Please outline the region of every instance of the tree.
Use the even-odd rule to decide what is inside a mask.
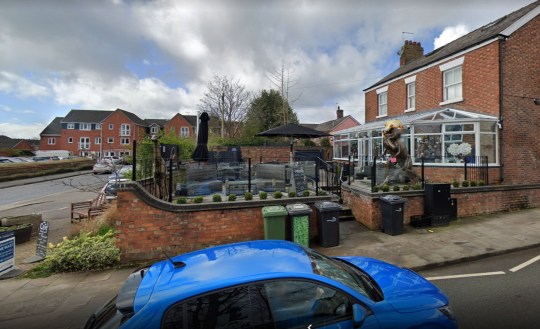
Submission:
[[[289,68],[282,62],[281,67],[269,73],[268,73],[267,77],[269,80],[279,92],[282,97],[282,103],[280,109],[279,116],[279,120],[280,124],[284,124],[291,123],[293,118],[289,116],[290,113],[288,109],[290,105],[300,98],[301,94],[295,97],[291,97],[290,90],[293,89],[300,81],[294,77],[294,72]]]
[[[208,83],[208,89],[197,108],[201,111],[206,111],[212,118],[216,118],[220,121],[221,129],[221,137],[233,138],[239,135],[248,110],[251,98],[251,93],[238,81],[233,81],[226,76],[221,76],[215,75],[212,81]]]
[[[271,89],[270,91],[262,90],[260,95],[251,102],[247,117],[245,131],[245,136],[253,136],[260,132],[270,129],[283,124],[283,110],[282,110],[284,101],[279,92]],[[288,119],[288,123],[298,123],[298,119],[296,114],[285,100],[286,116]]]

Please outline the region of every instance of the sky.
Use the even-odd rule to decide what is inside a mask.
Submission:
[[[318,123],[335,119],[337,105],[362,123],[364,116],[364,99],[363,90],[400,66],[398,52],[405,39],[421,42],[425,53],[532,2],[532,0],[407,0],[352,0],[348,1],[284,0],[218,0],[190,1],[172,0],[150,1],[104,0],[83,1],[73,0],[0,0],[0,134],[15,138],[39,138],[39,134],[55,116],[64,116],[72,109],[128,110],[143,118],[172,118],[176,113],[195,114],[199,103],[214,75],[224,75],[243,84],[255,94],[272,87],[268,76],[284,65],[294,77],[295,85],[290,91],[292,105],[302,123]]]

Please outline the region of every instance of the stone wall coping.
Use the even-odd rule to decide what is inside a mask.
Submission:
[[[451,189],[451,194],[457,194],[478,193],[487,192],[506,191],[519,190],[536,189],[540,189],[540,184],[502,184],[498,185],[493,185],[470,187],[460,187],[456,188],[452,186]],[[396,194],[402,196],[423,196],[424,194],[423,190],[398,191],[380,192],[373,193],[364,189],[357,188],[349,185],[343,184],[342,188],[353,193],[354,193],[370,197],[374,199],[378,199],[382,196],[392,194]]]
[[[129,181],[119,184],[118,191],[128,190],[133,192],[143,201],[151,206],[161,210],[180,213],[181,212],[190,212],[210,210],[224,210],[246,208],[255,208],[264,206],[281,205],[296,203],[313,204],[318,201],[334,201],[334,196],[322,196],[300,197],[291,198],[285,197],[281,199],[256,200],[248,201],[237,201],[231,202],[227,201],[216,203],[212,202],[208,203],[194,204],[176,204],[167,202],[157,198],[146,191],[138,182]]]

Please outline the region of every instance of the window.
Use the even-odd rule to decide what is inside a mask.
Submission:
[[[110,144],[114,143],[114,138],[113,137],[109,137],[107,141],[108,144]]]
[[[79,149],[90,149],[90,138],[88,137],[80,137],[79,145]]]
[[[102,129],[102,125],[100,124],[96,124],[95,129],[97,130],[101,130]]]
[[[108,128],[109,126],[109,130],[113,130],[114,129],[114,125],[113,124],[109,124]]]
[[[101,137],[96,137],[95,140],[95,144],[99,145],[100,143],[101,145]]]
[[[150,133],[153,134],[157,134],[159,131],[159,127],[154,126],[150,128]]]
[[[387,114],[387,92],[383,92],[378,95],[378,116],[386,116]]]
[[[414,110],[415,106],[415,82],[413,82],[406,85],[407,93],[407,110],[411,111]]]
[[[122,137],[120,140],[120,144],[125,145],[129,145],[130,143],[130,138]]]
[[[183,137],[188,137],[189,135],[189,128],[187,127],[181,127],[181,129],[180,136]]]
[[[114,151],[108,151],[104,152],[104,157],[114,157],[116,155]]]
[[[75,129],[75,124],[73,123],[68,123],[67,125],[67,129]]]
[[[348,296],[329,287],[305,281],[289,280],[278,280],[280,281],[269,282],[264,284],[264,290],[268,300],[276,326],[276,328],[326,328],[330,323],[332,328],[352,328],[352,304]]]
[[[121,124],[120,131],[120,136],[130,136],[130,125],[128,124]]]
[[[56,141],[56,138],[48,138],[48,145],[55,145]]]
[[[275,329],[264,291],[260,285],[235,287],[215,292],[183,302],[173,305],[167,312],[162,321],[162,328],[169,329],[237,328]]]
[[[68,143],[71,143],[69,144],[73,143],[73,137],[69,137],[68,139]]]
[[[170,132],[174,133],[175,131],[175,127],[173,126],[171,127],[170,128]]]
[[[87,123],[80,123],[79,126],[79,130],[91,130],[91,124]]]
[[[447,70],[443,72],[443,101],[462,100],[462,65],[454,68]]]

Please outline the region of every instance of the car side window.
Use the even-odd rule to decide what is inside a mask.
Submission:
[[[264,295],[264,290],[256,286],[241,286],[215,292],[185,301],[172,306],[165,315],[162,324],[162,328],[167,329],[226,329],[248,328],[263,329],[274,329],[273,323],[266,299]]]
[[[326,286],[306,281],[285,280],[264,283],[264,287],[276,325],[276,329],[303,328],[324,328],[333,327],[332,324],[352,321],[352,308],[350,300],[348,296],[340,292]]]

